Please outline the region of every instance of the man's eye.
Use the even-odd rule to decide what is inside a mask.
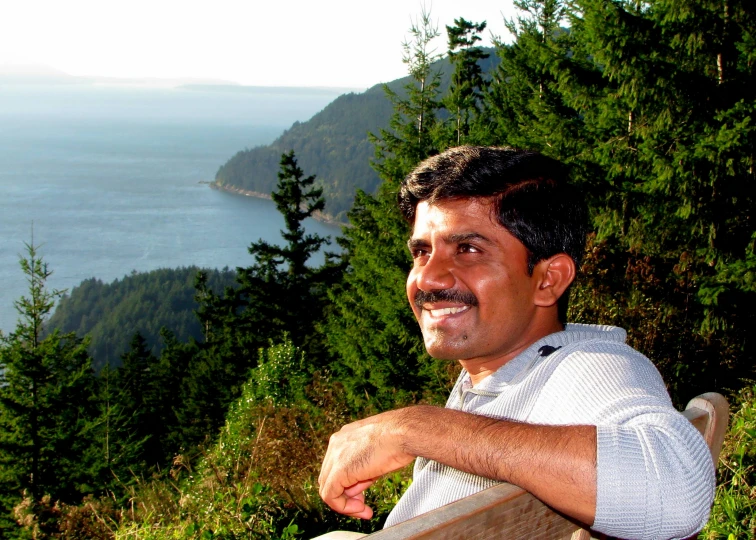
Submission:
[[[461,253],[477,253],[481,251],[475,246],[468,244],[460,244],[458,247],[458,251]]]
[[[411,256],[415,259],[428,255],[428,250],[416,248],[411,250]]]

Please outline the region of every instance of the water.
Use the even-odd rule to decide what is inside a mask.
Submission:
[[[337,96],[338,91],[268,92],[193,91],[177,89],[134,89],[83,86],[0,86],[0,283],[0,330],[12,330],[18,317],[12,303],[28,290],[17,260],[32,236],[53,273],[49,288],[70,289],[91,276],[108,282],[135,271],[193,265],[218,268],[250,265],[253,260],[245,248],[259,238],[278,243],[284,223],[271,201],[242,197],[210,189],[205,182],[212,181],[219,166],[240,149],[269,143],[296,120],[305,121]],[[309,219],[307,230],[334,237],[340,229]]]

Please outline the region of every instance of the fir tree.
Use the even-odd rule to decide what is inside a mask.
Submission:
[[[182,402],[178,414],[183,432],[182,439],[184,447],[200,441],[222,424],[227,407],[238,395],[250,369],[256,366],[259,350],[271,342],[281,342],[285,336],[296,346],[307,349],[312,369],[323,366],[325,362],[323,338],[316,329],[327,306],[327,288],[338,279],[342,266],[328,253],[324,265],[314,268],[307,264],[312,256],[330,242],[327,238],[305,232],[303,221],[323,210],[322,190],[313,187],[315,176],[305,176],[292,151],[281,157],[278,185],[272,197],[287,226],[281,233],[286,243],[281,247],[261,240],[251,244],[249,250],[256,262],[250,267],[237,269],[237,288],[227,287],[222,295],[209,290],[205,274],[198,275],[197,286],[198,312],[205,334],[205,342],[188,344],[183,350],[190,358],[182,388]]]
[[[339,240],[349,264],[343,281],[329,293],[335,309],[325,328],[331,349],[338,359],[333,368],[347,389],[352,403],[357,407],[369,406],[385,409],[422,397],[424,393],[447,386],[448,376],[445,370],[427,356],[415,321],[407,302],[404,286],[411,262],[406,245],[409,230],[396,205],[396,194],[400,181],[421,160],[437,152],[433,135],[438,109],[438,74],[433,72],[431,65],[436,58],[431,48],[431,41],[439,34],[428,13],[424,11],[419,22],[412,25],[410,30],[413,40],[404,44],[405,52],[404,61],[408,66],[412,81],[405,89],[405,98],[387,90],[387,95],[395,107],[389,128],[372,138],[376,146],[375,167],[383,181],[375,197],[359,191],[349,217],[350,225]]]
[[[86,342],[71,334],[62,335],[55,331],[43,338],[44,325],[61,291],[47,289],[46,283],[51,273],[33,242],[26,245],[27,255],[19,261],[29,284],[29,294],[15,303],[20,318],[14,331],[3,337],[0,346],[0,536],[15,537],[11,511],[25,493],[33,503],[32,512],[37,513],[37,505],[44,495],[69,503],[78,502],[82,495],[94,491],[95,487],[91,483],[91,472],[97,465],[86,460],[94,455],[90,450],[94,443],[91,430],[96,416],[95,381]]]
[[[479,47],[474,45],[481,40],[479,35],[486,27],[486,22],[474,23],[460,18],[455,20],[455,26],[446,26],[448,38],[448,55],[454,70],[452,74],[450,87],[444,102],[449,113],[449,120],[453,127],[454,134],[452,138],[453,144],[458,146],[464,143],[469,143],[470,127],[471,122],[478,119],[482,98],[482,91],[487,87],[479,61],[487,59],[489,55]]]

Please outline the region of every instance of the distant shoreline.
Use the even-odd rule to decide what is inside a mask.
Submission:
[[[232,185],[223,185],[219,184],[215,181],[208,183],[209,187],[216,190],[247,197],[252,197],[269,200],[272,200],[272,194],[243,189]],[[331,225],[337,225],[342,226],[349,225],[335,219],[331,216],[318,211],[313,214],[313,218],[324,223]]]

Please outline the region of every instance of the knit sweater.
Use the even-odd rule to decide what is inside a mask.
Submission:
[[[613,326],[567,325],[564,331],[552,334],[538,341],[473,388],[468,374],[463,370],[447,402],[446,407],[487,416],[538,424],[565,425],[595,425],[597,429],[597,506],[593,529],[611,536],[636,539],[683,538],[701,529],[707,521],[714,490],[714,468],[708,448],[697,430],[673,407],[660,374],[646,357],[625,344],[626,332]],[[385,527],[390,526],[495,485],[496,481],[465,473],[431,460],[419,458],[415,462],[413,482],[389,516]]]

